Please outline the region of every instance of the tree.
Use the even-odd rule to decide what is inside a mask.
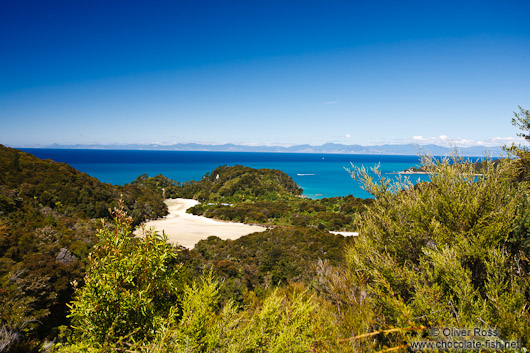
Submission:
[[[113,210],[114,222],[113,226],[104,226],[98,233],[99,242],[89,257],[89,264],[85,278],[85,285],[78,289],[76,297],[71,306],[71,317],[76,338],[88,343],[94,347],[104,347],[125,339],[132,342],[152,339],[156,336],[159,325],[169,314],[173,307],[178,307],[178,300],[184,288],[184,284],[181,278],[181,266],[177,261],[177,249],[167,243],[166,237],[153,231],[145,231],[142,239],[136,239],[132,236],[130,226],[132,219],[126,215],[122,208]]]
[[[530,111],[526,109],[524,109],[520,106],[518,106],[519,110],[519,112],[514,112],[514,116],[512,119],[512,125],[513,125],[520,129],[522,132],[518,133],[518,136],[522,137],[527,140],[530,140]]]
[[[516,178],[518,182],[526,181],[530,181],[530,150],[525,146],[511,144],[511,146],[503,146],[504,149],[508,154],[516,157],[517,165],[519,173]],[[530,111],[519,106],[519,112],[513,112],[514,116],[512,118],[512,125],[516,127],[521,131],[517,136],[523,137],[526,141],[530,141]]]

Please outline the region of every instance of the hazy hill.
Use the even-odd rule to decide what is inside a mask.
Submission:
[[[374,154],[397,155],[418,155],[420,150],[437,156],[449,155],[452,149],[449,147],[440,146],[432,144],[427,145],[405,144],[390,144],[366,146],[355,144],[349,145],[332,143],[328,143],[318,146],[306,144],[287,147],[279,146],[252,146],[231,144],[213,145],[190,143],[181,143],[170,145],[151,144],[103,145],[99,144],[85,145],[81,144],[73,145],[61,145],[57,144],[42,146],[33,146],[41,148],[84,149],[150,150],[198,151],[250,152],[269,152],[292,153],[324,153],[347,154]],[[500,156],[501,148],[497,147],[471,146],[471,147],[459,147],[461,155],[468,156],[482,157],[488,155],[495,157]]]

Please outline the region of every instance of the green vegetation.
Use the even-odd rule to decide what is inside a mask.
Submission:
[[[84,285],[80,288],[72,305],[71,317],[73,325],[81,337],[77,338],[93,346],[107,346],[118,337],[125,337],[133,341],[152,339],[156,336],[157,327],[162,320],[166,319],[173,304],[182,293],[184,289],[183,277],[176,249],[167,243],[165,238],[153,232],[145,232],[142,239],[136,239],[131,235],[130,219],[122,209],[116,209],[113,214],[116,219],[112,227],[106,226],[98,232],[99,243],[94,247],[90,258]]]
[[[520,181],[521,160],[484,161],[481,175],[477,176],[475,166],[457,158],[438,161],[425,157],[422,165],[432,176],[431,181],[416,186],[406,183],[394,183],[382,177],[375,182],[366,171],[357,170],[356,174],[375,197],[374,203],[355,220],[362,236],[346,240],[313,227],[280,226],[233,241],[225,241],[212,237],[198,244],[190,261],[183,263],[173,275],[183,287],[162,295],[166,298],[173,296],[171,309],[166,307],[158,320],[149,321],[149,330],[141,329],[142,335],[137,336],[138,324],[131,324],[136,320],[121,320],[125,327],[109,322],[112,334],[95,342],[89,328],[75,326],[69,339],[60,350],[68,351],[128,349],[133,352],[156,350],[162,352],[180,351],[227,352],[313,351],[368,352],[400,347],[404,350],[413,340],[436,340],[429,327],[481,328],[495,330],[502,340],[519,340],[526,345],[530,336],[530,317],[528,306],[530,296],[528,222],[528,184]],[[127,278],[135,284],[141,281],[135,277],[145,275],[135,265],[146,257],[161,258],[157,253],[131,249],[125,258],[133,257],[136,261],[121,260],[113,255],[112,260],[129,268],[111,267],[117,278]],[[86,323],[85,315],[75,316],[88,299],[97,310],[109,304],[115,309],[135,311],[134,300],[101,300],[99,296],[81,296],[74,302],[73,317]],[[207,275],[179,277],[178,272],[186,268],[196,274],[199,268],[213,270]],[[110,276],[98,270],[88,275],[102,281]],[[176,253],[168,246],[150,246],[163,252]],[[139,284],[128,297],[143,293]],[[134,242],[134,246],[144,250],[142,243],[151,238]],[[150,293],[139,296],[151,304]],[[157,241],[165,242],[163,238],[152,236]],[[81,313],[91,313],[95,310],[81,310]],[[112,240],[117,233],[108,233]],[[150,280],[157,287],[157,278]]]
[[[343,231],[351,231],[355,229],[355,219],[374,201],[370,199],[362,199],[351,196],[326,198],[318,200],[314,200],[300,197],[302,191],[289,176],[279,170],[263,169],[256,169],[240,166],[222,166],[207,174],[199,181],[180,183],[175,182],[161,175],[151,178],[146,175],[142,175],[131,184],[144,188],[149,189],[167,198],[174,198],[178,197],[195,199],[202,202],[187,211],[193,214],[221,220],[249,223],[255,223],[269,226],[280,225],[292,225],[306,227],[316,227],[322,230]]]
[[[319,310],[315,302],[304,292],[274,290],[261,302],[243,311],[232,301],[220,304],[219,285],[210,273],[192,281],[182,276],[182,268],[175,260],[177,250],[166,243],[166,238],[153,232],[147,232],[140,240],[131,237],[128,219],[123,211],[118,209],[115,213],[115,225],[102,229],[98,234],[100,241],[91,255],[84,286],[78,289],[70,315],[73,321],[72,330],[66,334],[67,342],[55,347],[59,352],[106,352],[111,351],[150,352],[306,352],[324,343]]]
[[[288,199],[302,194],[302,190],[288,175],[281,171],[270,169],[260,169],[258,170],[242,166],[232,166],[234,167],[221,166],[204,176],[201,181],[193,181],[180,184],[178,192],[179,197],[194,199],[204,203],[217,202],[239,202],[261,200],[276,201],[274,200]]]
[[[489,164],[493,163],[495,165],[501,162],[500,161],[499,159],[491,160],[487,159],[485,160],[481,160],[474,162],[471,163],[471,165],[475,174],[481,174],[488,169],[489,165]],[[427,167],[423,165],[419,167],[411,167],[404,171],[401,172],[403,173],[421,173],[428,174],[428,168],[425,168]],[[463,162],[461,161],[463,160],[456,161],[460,163]],[[451,159],[448,163],[452,163]]]
[[[530,181],[530,150],[525,146],[513,146],[505,147],[508,153],[516,158],[518,170],[517,181],[522,182],[526,182]],[[522,131],[517,135],[530,142],[530,111],[519,106],[519,112],[514,112],[514,116],[511,123]]]
[[[167,214],[167,209],[161,197],[150,189],[134,183],[123,186],[118,186],[102,183],[96,179],[78,171],[64,163],[57,163],[50,160],[41,160],[29,154],[0,145],[0,214],[8,214],[24,205],[35,201],[37,206],[49,208],[57,211],[66,216],[76,218],[109,218],[108,208],[117,206],[117,201],[122,197],[124,204],[124,208],[133,219],[133,224],[136,225],[149,218],[157,218]]]
[[[62,352],[342,352],[405,351],[414,340],[440,340],[430,328],[483,329],[499,333],[499,337],[463,337],[467,339],[519,341],[524,348],[530,344],[530,150],[514,146],[505,148],[514,158],[482,161],[477,174],[477,165],[456,157],[449,159],[423,158],[421,169],[429,173],[432,180],[414,185],[406,181],[398,182],[357,169],[352,172],[376,198],[368,203],[351,197],[316,200],[300,199],[298,187],[281,172],[240,167],[221,167],[197,182],[178,184],[162,176],[151,178],[143,176],[124,188],[94,184],[98,195],[133,189],[145,197],[160,200],[162,196],[196,198],[204,203],[194,211],[212,217],[269,224],[273,228],[228,242],[212,236],[190,251],[167,244],[165,236],[149,230],[140,238],[131,237],[131,226],[139,219],[126,216],[139,207],[126,201],[113,212],[113,222],[105,222],[95,236],[95,221],[90,218],[99,199],[79,211],[69,208],[79,202],[58,196],[62,192],[43,176],[52,191],[47,198],[34,191],[39,180],[26,171],[29,156],[9,150],[9,166],[2,169],[0,236],[1,261],[0,350],[16,352],[38,350],[38,340],[57,339],[51,350]],[[513,123],[523,129],[523,137],[530,139],[530,113],[520,108]],[[324,231],[335,227],[359,230],[360,237],[347,238]],[[73,298],[68,322],[63,303]],[[60,173],[83,178],[65,167]],[[11,180],[22,174],[28,182]]]
[[[193,250],[200,255],[201,263],[207,268],[212,268],[215,272],[224,282],[222,291],[225,296],[242,303],[248,300],[250,291],[260,294],[270,288],[296,282],[310,285],[317,273],[318,259],[325,260],[334,265],[340,265],[344,260],[343,248],[350,239],[313,228],[301,227],[283,226],[245,236],[235,240],[222,240],[213,236],[199,242]]]
[[[527,234],[527,185],[514,182],[516,162],[508,159],[495,163],[487,161],[482,175],[477,177],[473,165],[457,159],[437,161],[425,157],[422,165],[432,176],[430,182],[417,187],[407,184],[393,184],[382,177],[376,184],[364,170],[354,171],[370,192],[376,196],[375,204],[360,216],[360,236],[347,250],[346,277],[351,279],[349,285],[357,291],[348,299],[339,293],[334,293],[346,302],[347,311],[351,309],[350,326],[345,333],[353,329],[354,335],[396,327],[453,327],[466,328],[481,327],[497,329],[504,339],[521,339],[525,345],[530,337],[528,263],[529,248],[520,234]],[[377,340],[371,342],[371,349],[381,349],[385,346],[398,346],[409,343],[414,337],[421,337],[422,332],[404,331],[393,335],[377,336]]]
[[[130,184],[136,186],[137,186],[143,189],[148,189],[155,192],[159,195],[164,199],[177,197],[176,192],[177,188],[180,184],[162,175],[158,175],[154,177],[150,177],[146,174],[142,174],[135,180]]]
[[[217,219],[248,223],[257,223],[265,225],[293,225],[307,227],[318,227],[318,229],[336,231],[342,230],[351,231],[355,228],[355,219],[374,201],[370,199],[361,199],[350,196],[326,198],[318,200],[306,199],[297,197],[285,200],[244,202],[230,204],[226,203],[212,203],[196,205],[190,209],[191,213]]]
[[[96,236],[99,218],[109,219],[108,209],[116,205],[121,196],[123,210],[132,217],[131,225],[135,225],[147,218],[165,215],[166,209],[162,202],[163,197],[212,195],[211,199],[222,207],[221,203],[235,202],[237,206],[260,207],[260,203],[268,203],[268,209],[277,212],[275,203],[299,214],[323,214],[328,208],[336,214],[364,207],[351,197],[341,199],[337,204],[331,199],[313,202],[299,197],[301,191],[289,177],[280,171],[254,169],[243,167],[220,167],[200,181],[180,184],[159,175],[153,178],[143,175],[124,187],[105,184],[64,164],[40,160],[28,154],[2,146],[0,152],[0,243],[1,327],[0,346],[3,351],[39,351],[42,342],[55,340],[60,331],[69,324],[67,305],[77,287],[79,293],[74,304],[78,311],[70,318],[92,336],[77,336],[77,331],[65,331],[62,336],[75,335],[88,345],[112,346],[111,341],[118,336],[126,335],[128,344],[132,341],[150,341],[155,339],[159,318],[168,315],[167,309],[183,298],[186,286],[193,286],[191,279],[199,277],[205,268],[210,268],[224,282],[223,286],[215,285],[216,300],[224,305],[232,301],[251,307],[256,316],[263,308],[276,307],[276,320],[285,320],[284,304],[295,299],[289,292],[270,292],[277,286],[284,287],[296,282],[308,284],[314,275],[318,257],[337,265],[342,259],[343,237],[329,234],[316,228],[336,228],[336,217],[329,222],[322,215],[311,223],[312,227],[281,227],[232,243],[213,238],[201,243],[201,252],[163,248],[164,258],[149,263],[153,266],[149,273],[160,271],[160,278],[147,277],[131,286],[130,278],[147,273],[138,251],[148,252],[145,247],[160,246],[160,238],[147,236],[142,248],[135,240],[121,244],[119,252],[124,257],[117,263],[110,261],[103,254],[117,244],[109,243],[107,227]],[[240,328],[248,331],[258,318],[239,307],[235,312],[244,317],[247,323]],[[142,328],[132,335],[120,329],[118,322],[133,321]],[[110,309],[104,313],[88,304],[102,299]],[[105,272],[115,274],[114,283],[106,274],[104,287],[97,274]],[[289,226],[290,213],[277,213],[276,217]],[[154,287],[153,281],[158,283],[157,291],[164,297],[149,297]],[[129,270],[127,277],[119,277],[125,267]],[[174,292],[170,293],[163,283],[168,286],[174,283]],[[90,317],[78,316],[81,310]],[[106,324],[112,316],[118,320]],[[115,229],[126,234],[126,229]],[[127,267],[136,264],[135,270]],[[133,305],[138,311],[130,311]],[[309,297],[303,294],[306,303]]]
[[[115,186],[103,183],[65,164],[41,160],[29,154],[0,145],[0,347],[27,352],[36,349],[43,339],[56,337],[58,326],[66,324],[67,303],[71,300],[73,289],[70,283],[76,279],[81,285],[88,254],[96,240],[97,218],[109,218],[108,209],[116,204],[122,194],[125,208],[137,224],[148,218],[155,218],[167,214],[167,209],[160,195],[148,189],[135,185]]]
[[[353,230],[356,217],[373,201],[369,199],[362,199],[351,196],[343,197],[326,198],[319,200],[307,199],[300,197],[302,191],[289,176],[279,170],[263,169],[256,169],[240,166],[228,167],[224,165],[205,175],[201,181],[170,185],[160,176],[153,178],[144,178],[143,182],[147,185],[165,185],[165,194],[174,197],[191,198],[202,202],[188,211],[194,214],[222,220],[269,225],[291,225],[323,229],[336,231],[341,230]]]

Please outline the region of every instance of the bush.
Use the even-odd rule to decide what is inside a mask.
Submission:
[[[145,231],[141,240],[133,238],[130,231],[131,219],[120,209],[116,209],[113,214],[115,222],[114,227],[105,227],[98,232],[99,241],[89,258],[90,262],[85,279],[85,286],[79,289],[71,307],[71,316],[76,340],[80,339],[94,347],[106,347],[122,340],[133,341],[149,340],[154,338],[161,323],[166,319],[183,289],[183,283],[179,282],[180,266],[176,261],[176,250],[167,243],[167,239],[153,231]]]
[[[380,176],[378,183],[363,169],[354,170],[353,174],[364,182],[365,188],[376,197],[373,205],[361,215],[359,222],[360,235],[347,250],[348,275],[354,295],[345,298],[344,292],[329,291],[360,308],[360,302],[371,308],[371,314],[367,314],[357,329],[375,331],[391,327],[456,327],[463,328],[484,327],[497,329],[504,339],[520,339],[525,345],[530,339],[530,316],[528,310],[530,287],[528,272],[521,270],[521,264],[528,260],[528,253],[513,250],[513,242],[521,238],[522,216],[527,214],[526,208],[528,191],[525,184],[513,182],[516,174],[515,162],[507,159],[496,162],[485,161],[481,175],[476,175],[472,164],[456,157],[439,161],[426,157],[423,161],[423,168],[430,174],[431,182],[415,186],[406,181],[395,184]],[[403,331],[398,334],[377,336],[373,347],[396,346],[409,342],[415,331]],[[367,331],[358,331],[353,334],[361,334]]]

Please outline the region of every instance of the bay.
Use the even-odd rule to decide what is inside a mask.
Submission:
[[[351,163],[356,166],[370,168],[379,164],[384,177],[399,178],[395,173],[420,164],[420,158],[416,156],[388,155],[284,153],[232,152],[152,151],[132,150],[33,149],[20,149],[41,158],[66,163],[79,170],[99,179],[103,182],[118,185],[129,183],[144,173],[153,176],[160,174],[179,182],[199,180],[207,173],[222,165],[242,165],[254,168],[262,168],[279,169],[291,176],[296,183],[304,189],[304,195],[310,198],[318,198],[351,195],[364,198],[372,196],[363,190],[359,182],[351,178],[344,168],[351,167]],[[429,180],[427,175],[409,175],[410,180],[415,183],[421,180]]]

